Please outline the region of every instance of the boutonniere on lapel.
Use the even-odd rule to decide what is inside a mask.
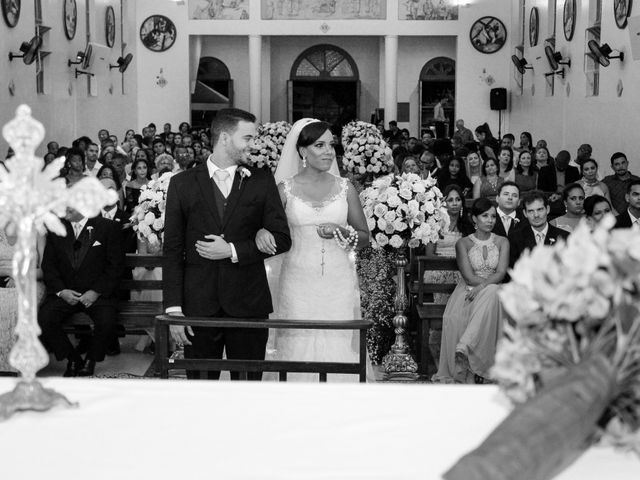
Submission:
[[[242,186],[242,182],[243,182],[245,178],[249,178],[251,175],[251,171],[245,167],[240,166],[242,167],[239,167],[239,173],[241,178],[240,181],[239,186],[239,190]]]
[[[549,244],[552,245],[556,243],[556,238],[549,238]]]
[[[87,229],[89,237],[89,242],[93,241],[92,240],[92,232],[94,227],[92,226],[87,226]]]
[[[519,223],[520,220],[516,217],[514,217],[514,220],[513,218],[515,224]]]

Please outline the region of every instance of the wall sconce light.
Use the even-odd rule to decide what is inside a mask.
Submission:
[[[511,59],[516,68],[520,74],[524,74],[527,69],[533,69],[533,66],[529,65],[526,59],[524,58],[520,58],[515,55],[511,55]]]
[[[622,63],[624,60],[624,52],[619,51],[618,55],[610,55],[613,51],[607,43],[600,45],[594,40],[590,40],[588,43],[588,47],[591,53],[594,57],[604,68],[610,65],[610,59],[619,59]]]
[[[71,65],[78,65],[83,63],[85,59],[85,53],[81,51],[78,51],[76,57],[75,62],[70,59],[68,61],[68,67],[71,67]]]

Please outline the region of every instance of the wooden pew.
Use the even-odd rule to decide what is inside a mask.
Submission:
[[[438,258],[423,256],[416,256],[415,260],[417,264],[416,279],[413,283],[417,286],[417,297],[416,310],[418,315],[417,324],[417,358],[420,374],[429,375],[435,372],[435,361],[429,345],[429,330],[442,330],[443,315],[446,305],[430,303],[426,300],[433,301],[432,297],[427,299],[425,294],[442,293],[451,294],[458,283],[424,283],[424,271],[458,271],[458,266],[455,258]]]
[[[326,382],[328,373],[358,374],[360,382],[366,382],[366,332],[373,322],[366,320],[355,320],[340,322],[324,320],[301,320],[253,319],[182,317],[159,315],[156,319],[155,331],[156,351],[156,364],[161,378],[168,378],[169,369],[212,370],[225,370],[241,372],[241,378],[246,378],[246,372],[279,372],[279,381],[287,381],[287,372],[319,373],[319,382]],[[294,361],[208,359],[179,359],[169,358],[168,343],[170,325],[233,328],[239,327],[249,328],[312,329],[359,330],[359,359],[356,363]]]

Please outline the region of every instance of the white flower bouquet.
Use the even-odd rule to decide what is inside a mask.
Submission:
[[[345,170],[354,174],[363,174],[370,173],[379,174],[390,173],[394,171],[394,165],[390,149],[375,125],[361,121],[352,121],[343,127],[342,134],[342,141],[344,149],[344,155],[342,160]]]
[[[164,230],[166,202],[167,191],[171,177],[175,174],[171,172],[167,172],[156,180],[152,180],[142,187],[140,193],[139,202],[130,218],[134,231],[136,231],[139,239],[146,239],[150,245],[158,246],[162,243]]]
[[[251,141],[251,151],[249,158],[252,165],[259,168],[268,167],[273,173],[276,170],[287,135],[291,129],[292,125],[285,121],[269,122],[262,124],[258,127],[257,136]]]
[[[640,456],[640,231],[629,229],[608,230],[615,221],[611,215],[592,233],[584,221],[565,242],[561,241],[552,246],[539,246],[522,257],[511,272],[512,281],[501,290],[500,297],[511,322],[505,326],[505,336],[499,342],[492,374],[516,407],[503,423],[477,449],[461,459],[445,476],[446,480],[467,479],[525,478],[547,479],[556,474],[588,446],[596,442],[633,451]],[[484,473],[469,476],[470,471]]]
[[[448,229],[449,217],[445,208],[442,195],[433,178],[421,179],[418,175],[409,173],[400,175],[388,175],[377,179],[359,195],[371,234],[373,248],[398,248],[407,245],[411,248],[437,240],[442,232]]]

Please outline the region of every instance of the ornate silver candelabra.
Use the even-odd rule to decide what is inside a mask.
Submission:
[[[44,138],[45,129],[42,124],[31,117],[31,109],[23,104],[16,110],[16,117],[3,127],[2,134],[16,154],[5,162],[4,168],[0,166],[0,228],[7,228],[17,234],[17,241],[12,267],[17,293],[18,320],[15,328],[18,338],[10,354],[9,363],[22,373],[13,391],[0,395],[0,419],[7,419],[16,412],[26,410],[45,411],[55,406],[78,406],[51,389],[44,388],[36,378],[36,373],[48,364],[49,358],[38,337],[41,332],[37,319],[36,266],[36,246],[38,233],[45,234],[47,229],[64,236],[67,232],[59,217],[64,216],[68,208],[73,208],[88,217],[97,215],[102,207],[117,200],[117,194],[104,188],[98,180],[92,177],[84,179],[67,190],[65,180],[59,177],[59,172],[64,163],[64,158],[58,158],[45,167],[43,159],[35,156],[35,150]]]
[[[393,319],[393,324],[395,328],[395,341],[391,348],[391,350],[383,359],[383,364],[386,374],[384,379],[396,381],[412,381],[418,378],[417,372],[418,368],[417,364],[411,355],[405,332],[408,322],[405,312],[408,306],[405,282],[405,274],[404,270],[408,262],[406,254],[406,248],[401,247],[398,252],[395,262],[397,267],[397,288],[394,302],[395,306],[396,314]]]

